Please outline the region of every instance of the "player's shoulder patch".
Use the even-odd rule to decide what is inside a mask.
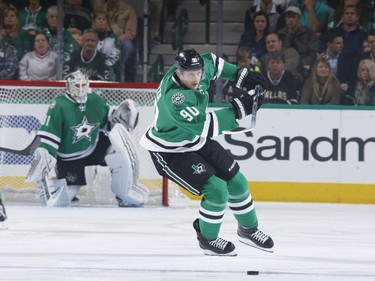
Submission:
[[[180,105],[184,103],[185,99],[185,95],[181,92],[177,92],[173,94],[172,95],[171,100],[174,105]]]

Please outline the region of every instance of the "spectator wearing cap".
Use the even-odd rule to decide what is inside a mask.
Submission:
[[[311,29],[307,27],[303,27],[300,22],[301,14],[301,10],[295,6],[291,6],[286,9],[284,16],[285,18],[285,27],[279,30],[278,33],[283,43],[283,47],[290,47],[294,48],[298,52],[301,57],[302,62],[305,72],[309,72],[316,59],[316,55],[319,49],[319,40],[315,32]]]

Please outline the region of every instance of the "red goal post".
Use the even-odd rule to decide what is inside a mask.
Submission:
[[[40,125],[52,100],[57,96],[65,93],[65,81],[52,82],[46,81],[0,81],[0,147],[22,150],[32,141],[33,135]],[[116,107],[124,100],[129,98],[137,102],[140,115],[138,124],[132,135],[138,150],[140,161],[140,182],[151,189],[151,196],[160,196],[160,205],[169,206],[168,185],[169,181],[160,177],[154,167],[148,151],[139,145],[139,139],[153,120],[153,108],[157,85],[152,83],[121,83],[97,82],[91,81],[90,86],[91,90],[104,98],[111,107]],[[0,191],[4,192],[9,200],[23,202],[37,200],[36,185],[24,181],[33,156],[24,156],[0,151]],[[98,180],[98,169],[89,171],[87,193],[98,192],[86,203],[101,203],[103,198],[98,198],[107,196],[114,197],[109,194],[103,194],[103,189],[100,185],[108,185],[109,171],[100,171]],[[89,185],[94,184],[94,189]],[[110,190],[109,185],[106,189]]]

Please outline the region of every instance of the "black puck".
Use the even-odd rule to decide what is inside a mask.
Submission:
[[[247,275],[259,275],[259,271],[247,271]]]

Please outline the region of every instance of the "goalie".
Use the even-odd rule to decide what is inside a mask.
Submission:
[[[68,75],[66,83],[67,91],[65,95],[59,96],[51,103],[44,121],[37,134],[40,138],[40,144],[35,153],[35,157],[27,176],[27,180],[37,183],[42,204],[49,206],[69,206],[73,202],[78,202],[77,196],[81,186],[86,184],[85,174],[84,170],[86,166],[98,165],[107,166],[111,169],[111,190],[115,194],[119,207],[132,206],[142,206],[149,196],[149,190],[138,183],[139,169],[138,155],[129,133],[136,127],[138,119],[138,112],[135,102],[129,99],[124,101],[119,108],[110,114],[109,106],[100,96],[90,92],[88,77],[78,70]]]

